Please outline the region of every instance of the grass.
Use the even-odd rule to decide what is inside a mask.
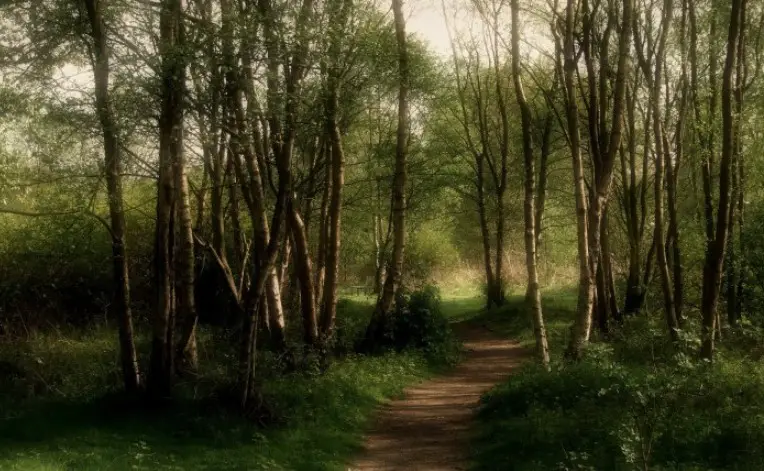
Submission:
[[[0,423],[0,469],[24,471],[43,470],[219,469],[224,470],[253,469],[288,470],[343,469],[344,461],[356,450],[371,413],[380,402],[399,393],[410,383],[428,375],[428,364],[416,354],[393,354],[373,358],[354,357],[335,363],[325,375],[310,377],[299,375],[288,376],[266,384],[264,393],[272,407],[278,411],[278,427],[261,428],[213,406],[208,411],[190,402],[177,404],[170,411],[151,413],[120,404],[118,398],[97,398],[87,401],[48,401]]]
[[[571,365],[561,360],[577,300],[573,290],[544,292],[544,310],[553,358],[552,371],[548,373],[531,361],[510,378],[487,393],[482,400],[477,434],[472,445],[474,466],[476,470],[541,471],[554,469],[563,470],[760,470],[764,460],[764,368],[758,360],[759,350],[749,347],[763,340],[762,332],[753,330],[728,333],[713,366],[696,360],[699,325],[689,325],[676,346],[668,341],[664,322],[659,312],[628,319],[608,342],[598,341],[596,333],[583,361]],[[506,307],[475,317],[486,327],[529,346],[533,345],[533,335],[521,296],[511,296]]]
[[[487,310],[480,308],[471,319],[476,322],[505,337],[517,341],[525,347],[532,347],[535,342],[531,319],[525,303],[524,294],[509,294],[503,307]],[[550,350],[559,352],[565,345],[567,341],[571,322],[573,318],[576,299],[576,293],[574,289],[567,288],[544,292],[542,296],[542,305]],[[482,301],[473,298],[473,302]]]
[[[179,400],[167,410],[148,411],[126,401],[119,393],[119,376],[116,370],[114,332],[105,328],[86,332],[49,333],[0,347],[0,363],[19,365],[23,378],[7,372],[8,379],[0,387],[0,470],[26,471],[59,470],[342,470],[359,449],[364,432],[379,403],[401,394],[404,388],[443,369],[415,351],[369,357],[350,354],[335,361],[324,374],[306,372],[269,374],[274,359],[263,355],[263,396],[270,414],[267,426],[260,426],[234,416],[214,395],[220,379],[229,373],[221,363],[227,353],[211,335],[200,336],[200,358],[203,376],[197,382],[179,384]],[[338,330],[350,338],[365,326],[371,305],[366,299],[348,299],[340,307]],[[479,305],[466,297],[443,302],[444,310],[454,319],[461,319]]]

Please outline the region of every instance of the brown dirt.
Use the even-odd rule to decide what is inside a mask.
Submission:
[[[406,390],[403,398],[389,402],[381,410],[375,425],[365,438],[364,451],[348,471],[394,471],[401,470],[434,471],[463,470],[468,469],[469,444],[472,420],[482,394],[508,376],[528,356],[528,352],[517,344],[500,338],[483,326],[465,323],[457,326],[457,332],[464,342],[466,351],[464,360],[450,374],[430,380]]]

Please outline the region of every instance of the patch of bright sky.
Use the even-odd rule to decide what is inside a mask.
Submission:
[[[444,11],[442,0],[408,0],[404,6],[409,12],[407,27],[408,31],[416,34],[427,41],[434,52],[443,57],[449,57],[452,53],[449,35],[449,28],[455,39],[463,39],[470,36],[478,38],[488,31],[478,15],[471,6],[472,0],[445,0],[446,17]],[[523,30],[521,34],[524,42],[521,46],[522,53],[533,56],[541,52],[548,52],[553,48],[545,27],[537,17],[530,14],[529,4],[537,4],[535,0],[531,0],[521,5],[521,23]],[[546,3],[542,1],[542,8],[546,7]],[[507,14],[507,27],[510,20]],[[504,9],[508,12],[508,4]]]

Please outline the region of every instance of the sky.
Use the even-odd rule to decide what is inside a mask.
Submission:
[[[471,11],[470,4],[471,0],[445,0],[448,19],[444,18],[442,0],[404,0],[404,9],[408,12],[407,25],[407,30],[430,43],[432,50],[444,57],[449,57],[452,53],[448,31],[451,30],[456,39],[461,38],[470,30],[478,39],[486,29],[477,13]],[[520,46],[522,55],[536,56],[538,49],[548,52],[552,46],[551,41],[546,33],[546,27],[539,24],[535,18],[529,18],[526,10],[522,9],[520,13],[520,21],[522,29],[521,36],[524,41]],[[534,1],[523,2],[526,6]]]
[[[447,27],[443,14],[440,0],[410,0],[408,8],[410,11],[407,27],[409,31],[416,34],[429,42],[433,50],[443,55],[447,55],[451,53]],[[448,0],[452,7],[454,0]]]

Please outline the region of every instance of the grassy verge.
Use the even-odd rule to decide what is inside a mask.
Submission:
[[[753,329],[726,333],[724,349],[713,365],[698,362],[695,355],[699,340],[690,333],[700,330],[691,320],[678,345],[669,343],[661,313],[652,313],[628,321],[606,342],[594,340],[584,360],[575,364],[564,364],[561,357],[575,305],[574,292],[545,293],[545,312],[554,358],[552,372],[548,373],[530,363],[484,397],[479,417],[479,432],[473,445],[475,468],[481,470],[723,470],[762,470],[764,451],[764,367],[752,357],[757,350],[749,347],[761,342],[761,333]],[[478,317],[489,328],[530,345],[534,340],[521,298],[513,297],[506,308]]]
[[[417,350],[373,356],[363,356],[350,353],[334,361],[323,375],[309,369],[296,373],[276,372],[276,359],[263,354],[260,367],[267,425],[260,426],[236,417],[216,395],[222,378],[229,376],[226,347],[210,334],[200,336],[201,378],[178,385],[180,399],[166,411],[151,411],[129,404],[119,396],[119,376],[116,367],[114,331],[103,329],[88,332],[50,333],[0,346],[0,375],[5,374],[5,380],[0,382],[0,470],[26,471],[49,470],[253,470],[342,470],[360,446],[363,434],[378,404],[401,393],[405,387],[441,371],[445,367]],[[337,321],[341,347],[352,348],[351,341],[366,324],[371,307],[366,299],[343,300]],[[453,317],[458,317],[463,305],[446,301],[443,305]]]
[[[370,414],[380,401],[400,393],[405,386],[429,374],[428,364],[415,353],[403,353],[370,358],[351,357],[335,363],[326,374],[314,378],[296,374],[266,383],[264,392],[266,399],[278,415],[278,425],[262,428],[231,415],[214,406],[207,410],[194,403],[179,403],[167,412],[149,414],[139,409],[126,408],[115,399],[52,401],[31,405],[23,412],[0,422],[0,469],[24,471],[51,470],[217,469],[310,470],[341,469],[345,460],[356,450]]]

